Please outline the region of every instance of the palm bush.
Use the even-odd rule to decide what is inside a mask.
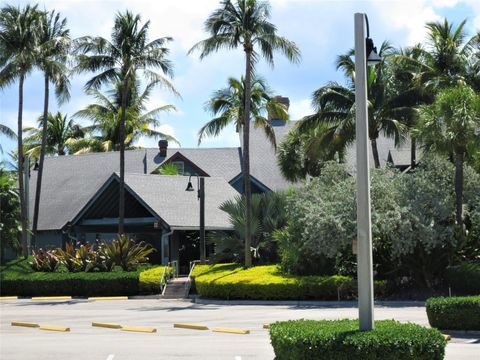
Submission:
[[[103,243],[99,249],[99,254],[104,257],[110,266],[116,265],[121,267],[125,272],[135,268],[140,264],[148,262],[148,255],[149,255],[156,250],[151,245],[144,242],[143,241],[137,244],[131,239],[130,239],[125,235],[119,235],[118,239],[113,240],[111,243]]]
[[[251,251],[253,259],[257,262],[267,263],[278,261],[277,246],[273,238],[273,233],[279,229],[286,225],[285,200],[285,195],[282,193],[271,192],[262,194],[253,194],[252,199],[252,238]],[[212,257],[212,261],[243,261],[244,257],[245,225],[245,197],[239,195],[234,200],[230,200],[223,203],[220,208],[228,214],[230,222],[234,228],[234,232],[214,232],[209,235],[209,242],[215,244],[215,253]]]
[[[33,261],[29,263],[32,268],[36,271],[41,272],[53,272],[58,268],[59,262],[57,258],[54,250],[46,250],[40,249],[38,250],[32,250]]]

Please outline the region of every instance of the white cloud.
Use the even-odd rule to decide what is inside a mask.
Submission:
[[[158,139],[151,138],[147,137],[142,137],[137,141],[138,142],[134,145],[146,148],[154,148],[158,147]],[[171,136],[176,137],[174,127],[168,124],[164,124],[157,127],[154,128],[154,129],[163,133]],[[176,146],[177,145],[173,143],[170,145],[172,145]]]
[[[240,142],[239,135],[235,130],[234,126],[229,126],[223,130],[217,137],[207,137],[203,139],[200,147],[236,147],[240,146]],[[191,132],[193,138],[195,142],[198,142],[198,134],[195,130]]]
[[[307,115],[311,115],[314,112],[311,106],[311,100],[307,98],[308,99],[303,99],[296,101],[291,101],[289,111],[290,119],[293,120],[298,120],[302,118]]]

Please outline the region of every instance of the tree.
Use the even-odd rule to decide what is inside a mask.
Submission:
[[[37,177],[32,226],[32,231],[31,246],[35,249],[39,212],[44,162],[47,143],[49,108],[49,90],[50,82],[54,83],[56,96],[60,103],[69,99],[69,71],[66,65],[70,44],[69,30],[66,28],[67,22],[65,18],[61,19],[59,13],[53,12],[42,13],[41,20],[40,34],[38,40],[37,52],[36,56],[37,64],[44,74],[44,105],[42,121],[42,136]]]
[[[74,117],[86,119],[93,121],[92,125],[82,128],[89,136],[87,137],[69,140],[69,144],[76,154],[80,153],[120,150],[120,135],[119,133],[122,110],[121,109],[121,87],[118,83],[116,87],[111,89],[104,94],[95,89],[88,90],[87,93],[93,96],[97,102],[88,106],[74,114]],[[160,125],[158,117],[162,112],[167,112],[175,109],[174,105],[166,105],[147,111],[145,104],[149,98],[152,90],[155,84],[151,83],[140,93],[140,84],[137,80],[128,95],[125,121],[125,130],[124,145],[127,149],[132,148],[134,143],[142,136],[165,139],[179,143],[174,137],[154,129],[156,127]]]
[[[215,92],[212,97],[206,104],[205,108],[216,117],[205,124],[198,132],[198,139],[199,145],[206,136],[218,136],[223,129],[230,124],[234,124],[237,129],[240,129],[243,119],[245,91],[245,80],[243,77],[239,80],[234,78],[228,78],[228,86]],[[277,98],[273,96],[265,81],[260,78],[253,78],[252,81],[250,112],[255,127],[260,127],[264,130],[267,137],[274,147],[276,147],[276,142],[275,135],[272,124],[267,117],[267,113],[279,119],[288,120],[288,113],[286,107]]]
[[[469,150],[479,154],[480,135],[477,131],[480,127],[480,97],[468,86],[443,89],[437,96],[433,105],[421,107],[420,121],[414,134],[417,136],[427,150],[445,154],[453,158],[456,167],[455,171],[456,219],[457,225],[463,227],[463,216],[464,162]]]
[[[21,247],[18,241],[20,224],[19,197],[14,173],[6,170],[3,163],[0,163],[0,264],[3,264],[5,249],[9,247],[17,250]]]
[[[354,71],[355,65],[353,59],[354,51],[350,50],[347,54],[341,55],[337,58],[337,68],[342,70],[347,78],[348,86],[343,86],[337,83],[330,83],[315,91],[312,98],[312,104],[316,112],[315,114],[304,118],[299,126],[299,131],[306,131],[310,128],[324,126],[323,134],[326,138],[326,144],[334,151],[340,152],[342,158],[347,146],[355,140],[355,104]],[[368,105],[369,109],[369,137],[371,144],[373,157],[376,169],[380,167],[380,162],[377,145],[377,140],[381,132],[386,136],[394,139],[397,145],[403,141],[406,132],[406,128],[402,121],[409,113],[413,111],[411,107],[405,105],[405,94],[400,94],[396,92],[393,86],[391,70],[389,66],[389,58],[394,52],[393,47],[387,42],[382,42],[379,54],[382,58],[381,63],[375,66],[368,66],[367,77]]]
[[[287,223],[287,219],[285,210],[286,202],[286,195],[282,193],[272,192],[260,194],[252,194],[252,212],[253,216],[252,237],[252,245],[254,257],[257,262],[270,263],[278,261],[277,247],[273,237],[274,232],[284,227]],[[215,253],[212,257],[214,261],[224,262],[227,261],[240,261],[244,260],[244,254],[243,247],[245,235],[245,197],[238,195],[235,199],[227,201],[220,205],[220,209],[227,213],[234,232],[212,232],[209,236],[209,241],[215,245]]]
[[[120,235],[124,234],[125,192],[124,174],[125,170],[125,124],[128,105],[129,92],[136,80],[137,73],[142,72],[149,84],[160,85],[177,94],[173,86],[167,78],[152,70],[158,68],[169,77],[173,76],[172,64],[166,57],[170,50],[164,46],[173,39],[167,37],[159,38],[149,42],[148,35],[150,22],[148,21],[142,25],[140,16],[127,11],[116,15],[111,37],[111,41],[101,37],[85,37],[78,39],[76,44],[77,62],[76,70],[80,72],[87,71],[100,72],[86,83],[86,89],[93,89],[97,90],[106,83],[120,83],[121,95],[121,109],[119,125],[120,163],[119,210],[119,222],[118,231]]]
[[[75,123],[72,119],[68,120],[68,116],[63,114],[60,112],[53,114],[49,112],[47,119],[48,124],[46,128],[46,133],[45,154],[62,156],[71,152],[68,144],[73,141],[85,137],[84,131],[80,125]],[[31,158],[38,159],[40,158],[44,130],[43,121],[44,117],[42,116],[38,118],[39,128],[29,127],[25,127],[23,131],[27,134],[24,140],[26,152]]]
[[[6,125],[0,124],[0,134],[5,136],[11,139],[16,139],[16,133]],[[0,143],[0,153],[3,153],[3,150]]]
[[[36,48],[41,14],[37,9],[37,5],[33,6],[27,5],[23,8],[8,5],[0,9],[0,88],[3,88],[18,80],[18,109],[17,148],[18,166],[17,166],[21,216],[22,252],[25,258],[28,254],[27,240],[28,216],[26,209],[26,200],[24,194],[24,189],[23,166],[24,161],[22,131],[23,121],[23,91],[25,78],[32,70],[36,64]]]
[[[205,20],[205,29],[210,37],[195,44],[189,52],[200,50],[200,60],[222,49],[232,49],[242,47],[245,54],[245,101],[242,124],[243,138],[243,164],[242,169],[244,193],[246,198],[245,264],[246,268],[251,266],[251,257],[250,253],[251,241],[251,216],[252,212],[251,203],[249,136],[251,109],[252,75],[255,64],[263,57],[272,67],[274,64],[273,51],[281,51],[291,62],[300,62],[300,52],[295,43],[283,37],[277,35],[277,28],[269,21],[270,15],[270,6],[268,2],[256,0],[222,0],[219,7]]]

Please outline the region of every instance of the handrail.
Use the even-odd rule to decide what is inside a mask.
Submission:
[[[166,282],[165,278],[167,267],[167,265],[165,265],[163,271],[162,276],[160,282],[160,293],[162,296],[164,292],[164,288],[163,284],[165,280],[165,289],[166,287]]]
[[[192,260],[194,261],[190,261],[190,269],[185,287],[185,293],[184,297],[187,299],[191,288],[191,276],[195,267],[197,263],[200,263],[200,260]]]

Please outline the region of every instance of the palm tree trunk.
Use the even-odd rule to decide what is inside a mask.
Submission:
[[[378,150],[376,138],[372,138],[371,140],[372,152],[373,157],[375,166],[375,168],[380,168],[380,164]]]
[[[342,148],[338,150],[338,155],[339,163],[341,164],[345,163],[345,148],[342,147]]]
[[[416,140],[412,138],[411,141],[411,169],[414,169],[416,166]]]
[[[242,169],[243,175],[244,195],[246,200],[245,220],[245,267],[247,268],[252,265],[251,251],[251,237],[252,199],[251,194],[250,171],[249,137],[250,125],[251,87],[251,46],[245,47],[246,59],[245,90],[245,100],[243,126],[243,165]]]
[[[32,228],[31,247],[34,249],[36,245],[36,240],[38,223],[39,211],[39,206],[40,202],[43,171],[48,129],[48,119],[49,97],[49,78],[46,73],[44,81],[44,104],[42,124],[42,137],[38,171],[37,174],[37,179],[35,195],[35,200],[34,207]]]
[[[124,181],[125,171],[125,132],[126,110],[128,78],[126,76],[123,82],[122,94],[121,117],[119,132],[120,142],[120,172],[119,195],[119,218],[118,231],[119,235],[124,235],[124,227],[125,205],[125,185]]]
[[[26,258],[28,255],[27,233],[28,221],[26,211],[26,202],[29,199],[25,199],[24,182],[23,168],[24,164],[23,143],[22,129],[23,111],[23,91],[25,75],[22,71],[19,78],[19,91],[18,114],[17,150],[18,154],[18,170],[17,168],[18,178],[19,190],[21,217],[21,233],[22,255]]]
[[[455,184],[456,206],[456,220],[457,224],[463,228],[463,181],[464,173],[463,169],[464,165],[464,151],[459,151],[456,155],[455,166],[456,164],[455,175]]]

